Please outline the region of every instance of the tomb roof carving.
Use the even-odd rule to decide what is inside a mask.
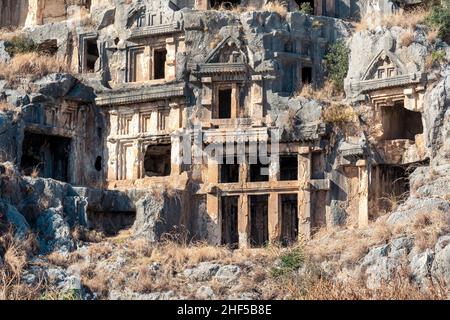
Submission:
[[[158,85],[147,85],[136,87],[125,86],[117,89],[101,91],[96,99],[96,104],[100,106],[115,105],[121,105],[151,101],[175,97],[181,97],[185,95],[185,83],[175,82],[171,83],[166,83]]]
[[[390,50],[382,49],[371,61],[363,73],[361,74],[360,79],[351,78],[349,82],[349,87],[350,92],[353,96],[357,96],[359,94],[382,89],[407,86],[412,84],[423,83],[426,78],[426,73],[414,72],[410,71],[400,59],[392,52]]]

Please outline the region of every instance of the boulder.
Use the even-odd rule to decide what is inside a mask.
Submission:
[[[214,292],[211,287],[207,286],[201,286],[201,287],[197,289],[196,294],[195,294],[197,299],[206,300],[208,300],[215,299],[215,295]]]
[[[410,258],[410,262],[409,266],[411,274],[413,281],[421,286],[426,285],[426,282],[430,275],[431,268],[434,258],[434,252],[428,248],[427,250],[421,253],[414,255]]]
[[[432,277],[438,281],[444,281],[448,286],[450,283],[450,243],[445,246],[438,252],[436,253],[435,258],[432,265],[431,271]]]
[[[21,239],[24,239],[27,234],[29,233],[30,229],[30,227],[24,216],[13,206],[11,205],[7,205],[6,216],[6,220],[12,224],[14,226],[15,230],[15,236],[16,236]]]
[[[6,50],[5,43],[4,41],[0,41],[0,63],[7,63],[11,58],[11,56],[9,54]]]
[[[214,278],[220,281],[221,282],[231,282],[235,280],[240,276],[241,270],[239,266],[233,265],[224,265],[226,266],[221,266],[215,275]]]
[[[53,73],[55,74],[50,74],[36,81],[30,85],[35,91],[48,96],[55,97],[62,97],[66,96],[76,83],[77,81],[72,75],[59,73]]]
[[[161,236],[170,231],[172,226],[178,225],[179,218],[181,210],[179,202],[174,199],[169,197],[165,192],[157,195],[149,194],[145,196],[136,202],[136,219],[133,226],[134,236],[144,238],[151,242],[155,242],[160,240]]]
[[[215,276],[220,268],[220,265],[216,263],[206,262],[202,262],[195,267],[191,269],[186,269],[183,273],[185,277],[198,281],[206,281],[211,279],[211,277]]]
[[[48,253],[54,251],[68,252],[73,250],[74,246],[69,225],[62,216],[62,207],[58,208],[50,208],[38,216],[36,223],[36,228],[38,232],[38,237],[40,245],[40,249],[42,253]]]

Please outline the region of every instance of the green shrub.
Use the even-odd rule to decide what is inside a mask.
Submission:
[[[328,75],[328,77],[332,82],[338,90],[342,92],[344,88],[344,80],[347,74],[349,65],[349,50],[343,41],[338,41],[330,46],[327,53],[325,57],[325,64]]]
[[[301,13],[310,15],[313,14],[313,9],[310,4],[310,3],[305,2],[307,3],[302,3],[299,10]]]
[[[439,66],[447,61],[446,56],[446,54],[444,50],[438,50],[430,53],[426,60],[426,68],[429,70],[435,67],[439,67]]]
[[[38,45],[31,39],[21,35],[22,36],[16,36],[14,37],[10,40],[6,42],[5,47],[6,51],[12,56],[19,54],[29,53],[38,51]]]
[[[273,277],[281,277],[290,275],[294,271],[298,270],[300,268],[304,265],[305,259],[303,251],[300,247],[295,247],[290,250],[284,254],[280,258],[280,265],[275,268],[273,268],[271,273]]]
[[[446,40],[450,40],[450,0],[441,0],[439,4],[435,4],[431,7],[430,12],[426,18],[426,23],[431,27],[437,29],[439,37]]]

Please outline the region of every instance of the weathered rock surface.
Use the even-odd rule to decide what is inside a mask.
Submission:
[[[73,241],[71,237],[71,233],[69,225],[64,219],[62,215],[62,207],[57,208],[50,208],[38,216],[36,223],[36,227],[39,238],[41,252],[46,253],[57,251],[70,252],[74,247]]]

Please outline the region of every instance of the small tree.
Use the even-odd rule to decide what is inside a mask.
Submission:
[[[349,50],[343,41],[338,41],[330,46],[327,53],[325,57],[325,61],[326,69],[328,74],[328,78],[332,81],[336,88],[342,92],[344,89],[344,80],[347,74],[349,65]]]
[[[431,7],[430,12],[426,19],[427,24],[432,27],[437,29],[439,37],[447,41],[450,40],[450,0],[441,0],[439,4],[435,4]]]

